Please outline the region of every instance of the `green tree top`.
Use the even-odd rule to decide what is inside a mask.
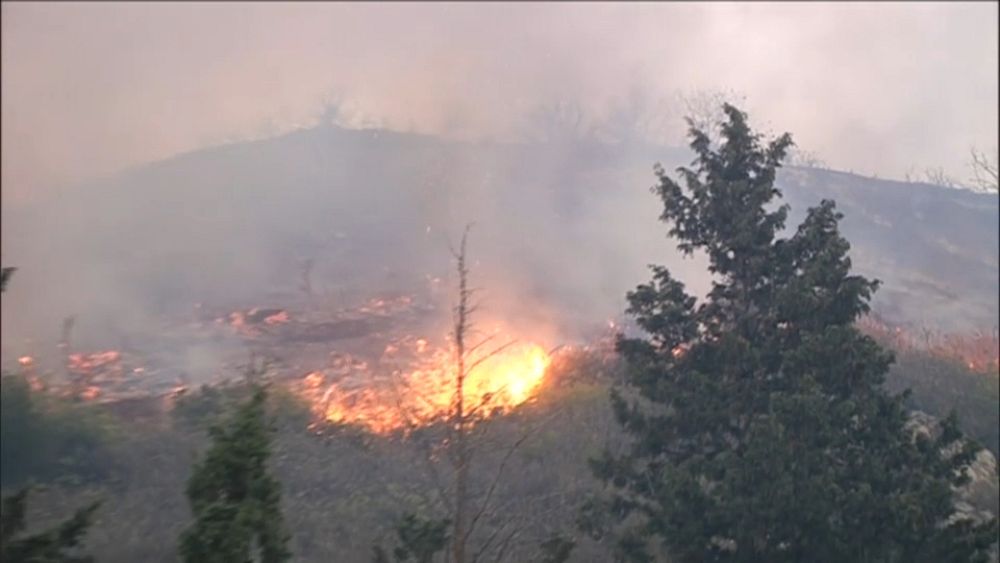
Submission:
[[[271,432],[266,413],[266,388],[257,385],[250,400],[239,408],[224,424],[214,426],[211,430],[212,445],[202,460],[196,466],[187,486],[187,495],[196,521],[181,534],[180,553],[183,561],[203,563],[227,563],[257,561],[277,563],[291,559],[287,545],[289,540],[280,507],[281,499],[280,483],[268,472],[267,463],[270,454]]]
[[[787,133],[765,144],[747,125],[745,114],[727,104],[718,147],[693,125],[690,133],[695,162],[678,170],[684,186],[656,167],[664,220],[684,253],[705,252],[716,281],[701,304],[663,267],[653,266],[653,280],[628,293],[629,312],[646,337],[620,339],[618,347],[629,368],[629,386],[612,397],[617,418],[633,439],[626,454],[594,460],[595,473],[612,486],[611,513],[637,524],[621,541],[622,552],[636,561],[651,560],[651,549],[669,553],[672,561],[968,561],[983,557],[995,531],[995,521],[981,525],[953,519],[952,487],[962,484],[976,447],[963,440],[951,418],[938,438],[913,437],[900,396],[889,396],[881,386],[893,356],[853,327],[879,283],[851,273],[848,242],[838,232],[839,215],[832,201],[822,201],[789,238],[780,238],[789,207],[771,205],[781,194],[774,186],[776,172],[792,142]]]
[[[0,562],[7,563],[89,563],[93,561],[93,557],[78,554],[85,535],[93,520],[94,514],[100,506],[100,501],[94,502],[78,510],[67,520],[48,530],[28,536],[23,536],[26,526],[27,498],[32,488],[26,486],[2,501],[2,516],[0,516]]]

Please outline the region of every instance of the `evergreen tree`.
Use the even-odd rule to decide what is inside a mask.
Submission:
[[[0,501],[0,563],[88,563],[92,561],[91,556],[75,555],[86,532],[92,523],[93,516],[101,504],[98,500],[78,510],[69,519],[52,529],[25,537],[18,537],[26,528],[27,499],[32,487],[24,487]],[[22,406],[22,411],[30,411],[30,399],[28,387],[15,386],[13,379],[5,376],[3,415],[4,444],[8,444],[15,437],[6,433],[9,426],[13,426],[17,419],[7,420],[8,411]],[[16,268],[5,267],[0,270],[0,293],[5,291],[6,285]],[[10,457],[26,452],[15,448],[9,451],[4,447],[3,465],[6,475]]]
[[[714,278],[712,289],[700,305],[664,267],[652,266],[653,280],[628,293],[629,312],[646,337],[619,339],[618,348],[628,367],[628,386],[611,394],[616,416],[632,439],[624,455],[607,454],[592,463],[597,476],[609,483],[613,494],[606,512],[628,527],[618,546],[631,561],[652,561],[651,549],[668,554],[671,561],[957,562],[982,560],[996,533],[996,520],[981,524],[955,518],[952,489],[968,480],[965,471],[978,448],[961,437],[952,416],[937,437],[914,436],[900,396],[891,396],[881,387],[893,356],[855,328],[854,321],[864,312],[879,283],[851,273],[848,242],[837,232],[840,215],[829,200],[812,209],[794,234],[780,239],[789,207],[772,203],[782,194],[774,187],[775,174],[792,142],[787,134],[766,143],[748,128],[745,114],[727,104],[718,144],[692,125],[691,146],[697,156],[692,166],[679,168],[685,189],[657,166],[658,185],[652,189],[663,201],[662,217],[683,253],[705,252]]]
[[[442,520],[422,518],[414,514],[406,514],[395,527],[399,545],[392,551],[395,563],[432,563],[436,555],[443,552],[448,545],[448,529],[451,523],[446,519]],[[389,559],[384,549],[375,545],[373,563],[389,563]]]
[[[0,292],[5,292],[6,286],[16,269],[15,267],[2,267],[0,270]]]
[[[266,466],[270,453],[271,432],[265,408],[267,395],[264,387],[256,386],[252,397],[234,413],[226,423],[214,426],[210,431],[213,443],[203,460],[197,464],[187,486],[187,494],[196,521],[182,533],[180,540],[180,554],[183,561],[194,563],[240,563],[252,561],[275,563],[290,560],[290,553],[287,546],[289,539],[280,508],[281,495],[279,482],[269,473]]]
[[[100,503],[95,502],[76,511],[72,517],[52,529],[24,537],[19,537],[26,527],[27,498],[31,487],[25,487],[2,500],[2,515],[0,515],[0,563],[88,563],[94,560],[90,556],[75,555]]]

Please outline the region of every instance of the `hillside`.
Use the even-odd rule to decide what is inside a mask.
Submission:
[[[109,338],[155,332],[158,319],[188,310],[196,303],[266,305],[298,294],[304,260],[314,260],[313,283],[320,292],[343,295],[353,287],[374,291],[408,291],[429,277],[448,277],[448,247],[466,223],[475,222],[472,243],[476,275],[495,306],[557,325],[568,339],[621,314],[624,292],[646,277],[646,263],[667,263],[698,290],[709,283],[700,260],[682,260],[657,224],[657,204],[647,190],[653,183],[652,165],[659,160],[669,169],[687,160],[685,151],[660,147],[577,141],[522,144],[452,142],[421,135],[321,127],[258,141],[216,147],[157,162],[75,190],[58,199],[30,209],[4,207],[4,241],[5,263],[19,265],[19,281],[5,310],[4,331],[5,348],[17,338],[54,342],[59,322],[68,315],[78,315],[78,334],[99,347]],[[876,309],[893,321],[950,330],[989,329],[997,324],[998,198],[928,185],[893,182],[819,169],[786,169],[778,181],[792,207],[791,225],[822,198],[834,198],[846,216],[843,224],[858,270],[886,282],[875,300]]]

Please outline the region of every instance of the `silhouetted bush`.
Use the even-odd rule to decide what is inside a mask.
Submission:
[[[91,405],[73,403],[33,391],[23,378],[16,376],[4,376],[0,389],[0,484],[5,488],[18,485],[28,480],[43,482],[60,479],[76,482],[103,479],[111,473],[112,466],[106,447],[112,432],[111,420]]]

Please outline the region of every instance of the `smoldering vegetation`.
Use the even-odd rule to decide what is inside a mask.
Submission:
[[[558,348],[534,398],[491,420],[473,469],[505,468],[495,483],[491,471],[473,472],[472,491],[503,490],[471,539],[490,560],[533,561],[553,536],[574,542],[573,561],[606,561],[613,556],[613,540],[584,534],[579,520],[595,481],[587,460],[624,442],[607,399],[608,388],[622,381],[622,365],[604,336],[620,327],[624,293],[647,277],[646,262],[664,263],[702,295],[711,282],[702,257],[682,258],[666,238],[650,193],[652,162],[669,168],[689,162],[689,152],[646,142],[601,139],[572,132],[514,143],[461,142],[423,135],[322,126],[271,139],[217,147],[144,166],[33,208],[5,212],[4,239],[19,241],[4,258],[20,268],[4,299],[3,357],[28,383],[42,385],[82,374],[103,394],[112,391],[98,380],[139,384],[146,393],[117,400],[74,402],[4,384],[4,457],[27,465],[5,468],[5,488],[22,484],[28,475],[44,479],[50,488],[34,497],[29,521],[42,528],[63,518],[67,508],[99,497],[106,500],[85,544],[100,561],[174,561],[176,539],[190,517],[183,491],[197,453],[207,448],[205,429],[247,394],[241,383],[225,382],[250,352],[270,358],[279,385],[269,406],[278,423],[273,462],[296,558],[306,561],[371,561],[372,546],[391,546],[401,514],[447,514],[440,495],[444,427],[430,423],[411,432],[375,432],[359,424],[326,418],[300,389],[315,379],[356,386],[356,377],[378,376],[378,362],[396,347],[444,330],[454,298],[453,248],[470,223],[470,267],[482,299],[481,319]],[[991,451],[976,462],[976,478],[959,496],[967,514],[997,514],[997,364],[966,365],[966,356],[900,344],[899,330],[929,325],[960,332],[996,326],[997,198],[931,185],[884,181],[816,167],[788,167],[779,178],[795,226],[808,206],[824,198],[837,199],[857,270],[885,280],[874,307],[886,321],[875,333],[900,356],[886,386],[915,389],[907,405],[939,419],[955,408],[962,413],[962,429]],[[995,359],[996,337],[987,340],[987,360]],[[68,351],[120,350],[76,357]]]
[[[184,324],[197,306],[229,308],[301,305],[307,291],[328,306],[349,306],[379,293],[413,293],[435,280],[444,287],[451,285],[450,250],[465,225],[472,224],[473,275],[490,310],[526,327],[543,325],[565,341],[577,341],[622,312],[624,292],[644,278],[647,263],[666,263],[702,294],[710,284],[702,259],[683,260],[662,233],[647,187],[652,185],[651,163],[660,162],[668,169],[688,162],[689,152],[633,138],[602,139],[566,125],[567,116],[555,111],[546,134],[531,142],[463,142],[383,130],[352,130],[328,124],[274,138],[207,149],[138,168],[32,207],[4,208],[5,262],[21,268],[3,311],[4,358],[28,354],[45,357],[57,343],[62,320],[75,316],[74,337],[81,348],[171,347],[198,372],[213,368],[212,348],[180,337],[168,344],[164,324]],[[930,185],[885,181],[820,168],[790,167],[778,179],[792,210],[791,225],[822,197],[835,198],[846,216],[843,226],[859,271],[885,281],[874,308],[895,322],[957,330],[989,329],[997,324],[997,198]]]
[[[168,410],[157,397],[129,405],[82,406],[50,405],[39,412],[78,421],[76,428],[24,424],[24,415],[11,400],[11,386],[4,385],[4,448],[29,440],[47,446],[69,438],[88,442],[87,452],[56,465],[52,447],[40,451],[30,461],[47,462],[49,487],[34,497],[29,517],[38,529],[64,519],[66,508],[100,498],[105,501],[85,544],[97,561],[176,561],[175,540],[191,516],[183,492],[198,452],[207,448],[205,428],[246,396],[247,389],[237,382],[190,392],[174,400]],[[480,525],[474,542],[487,557],[510,561],[536,561],[542,543],[555,536],[575,542],[572,561],[607,561],[614,557],[614,539],[591,537],[579,530],[581,513],[596,484],[587,463],[607,447],[622,447],[624,436],[613,418],[606,389],[622,378],[622,365],[608,349],[598,346],[561,356],[552,366],[537,399],[492,422],[476,457],[473,490],[484,491],[491,486],[496,466],[506,463],[497,486],[503,492]],[[411,434],[375,435],[357,426],[332,424],[310,428],[310,407],[292,392],[276,391],[269,410],[276,423],[273,468],[283,485],[282,508],[292,534],[291,546],[298,561],[370,561],[373,545],[395,546],[394,525],[407,512],[428,516],[445,510],[439,488],[448,486],[434,452],[444,429],[431,425]],[[888,377],[891,388],[914,387],[913,407],[937,417],[954,408],[961,408],[964,429],[990,449],[975,466],[976,478],[959,494],[967,513],[996,514],[1000,508],[996,478],[996,429],[987,423],[997,417],[997,402],[982,399],[998,393],[996,376],[970,372],[963,365],[917,351],[902,351],[899,365]],[[47,435],[34,429],[48,427]]]

